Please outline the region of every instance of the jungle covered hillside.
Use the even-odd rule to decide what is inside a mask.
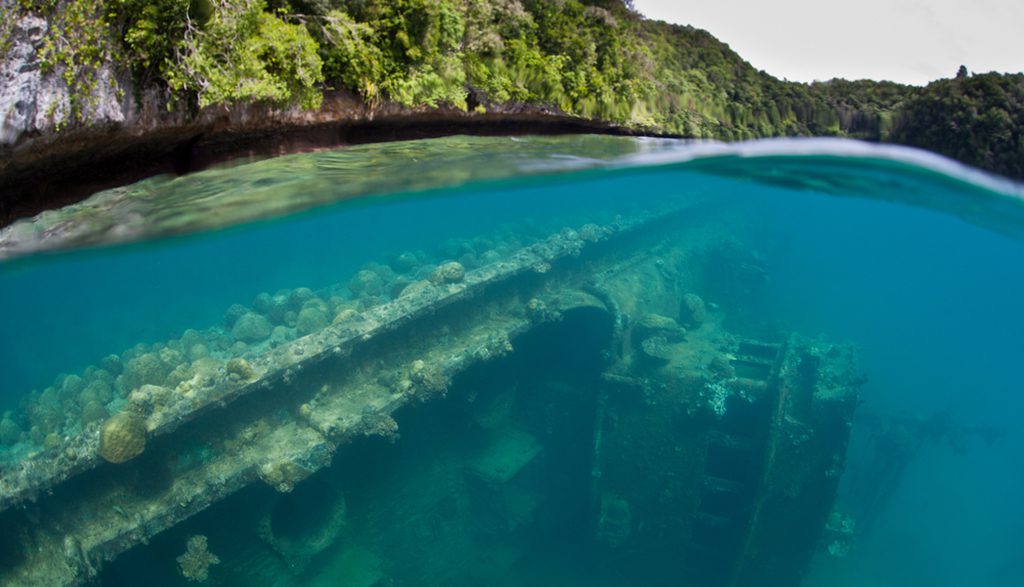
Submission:
[[[38,44],[40,69],[58,74],[71,98],[48,113],[57,130],[89,123],[98,87],[111,81],[99,73],[105,64],[116,64],[141,101],[143,91],[160,96],[161,107],[187,117],[212,107],[227,108],[256,102],[282,108],[319,109],[326,92],[349,92],[368,104],[392,103],[411,108],[447,108],[480,112],[511,104],[534,106],[584,118],[600,119],[647,132],[729,140],[777,136],[844,136],[917,145],[1011,177],[1024,178],[1024,74],[959,75],[920,88],[885,82],[835,80],[811,84],[782,81],[756,69],[706,31],[642,19],[623,0],[1,0],[0,51],[5,60],[16,44],[14,23],[25,14],[41,17],[48,25]]]

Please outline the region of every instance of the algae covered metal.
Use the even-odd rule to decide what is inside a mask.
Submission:
[[[817,547],[832,508],[861,377],[853,347],[792,334],[765,340],[732,331],[724,301],[760,277],[758,268],[713,221],[729,204],[715,199],[692,199],[498,245],[453,245],[444,258],[425,260],[410,253],[367,266],[345,283],[349,298],[299,288],[230,308],[223,328],[188,332],[167,344],[128,351],[27,399],[11,424],[31,429],[17,436],[22,458],[5,460],[0,475],[0,522],[5,528],[0,573],[4,585],[69,585],[89,583],[120,555],[212,510],[244,502],[253,530],[245,535],[278,555],[255,564],[218,548],[217,537],[193,533],[170,560],[184,577],[198,582],[223,571],[257,584],[266,565],[278,565],[298,577],[328,549],[339,548],[350,585],[402,584],[414,575],[421,584],[481,584],[538,555],[529,545],[537,536],[570,526],[594,556],[594,572],[615,573],[615,560],[670,562],[679,584],[794,585]],[[46,407],[74,401],[74,414],[59,419]],[[457,564],[439,555],[443,552],[466,552]],[[298,504],[316,503],[317,516],[307,515]],[[784,543],[773,539],[783,529],[792,538]]]

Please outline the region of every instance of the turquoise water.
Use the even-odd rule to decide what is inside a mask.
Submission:
[[[1016,585],[1024,578],[1018,544],[1024,521],[1024,467],[1019,368],[1024,358],[1024,188],[919,152],[837,141],[771,142],[734,147],[605,137],[453,138],[291,156],[129,186],[0,232],[0,302],[6,310],[0,348],[0,471],[6,478],[59,461],[74,471],[57,491],[7,507],[0,579],[43,565],[27,545],[48,543],[56,527],[76,537],[88,566],[62,548],[44,564],[68,567],[53,577],[96,577],[100,585],[186,585],[186,542],[200,534],[220,561],[207,569],[210,585]],[[273,430],[315,421],[334,397],[349,398],[366,425],[342,439],[321,427],[331,462],[302,460],[303,476],[268,472],[255,449]],[[473,295],[430,306],[341,358],[329,357],[300,373],[271,377],[279,348],[319,353],[316,336],[366,316],[391,316],[414,289],[454,296],[464,284]],[[143,454],[116,465],[87,454],[107,417],[144,408],[150,431]],[[476,277],[553,235],[579,250],[476,288]],[[159,523],[145,517],[178,501],[176,479],[221,477],[209,505],[187,505]],[[476,323],[490,329],[489,342],[458,367],[444,366]],[[107,513],[124,528],[141,527],[153,538],[99,539],[96,520]],[[405,372],[419,391],[392,414],[380,402],[401,397]],[[569,292],[587,298],[556,316],[546,310]],[[183,407],[206,393],[216,399],[197,417]],[[439,277],[438,265],[458,261],[466,276]],[[741,452],[716,450],[723,436],[749,443]],[[164,399],[131,399],[145,385],[158,386]],[[432,385],[430,371],[451,369],[443,384]],[[157,424],[172,406],[181,425]],[[778,399],[806,392],[805,408]],[[250,468],[220,465],[244,453]],[[362,405],[357,400],[378,387],[387,391]]]

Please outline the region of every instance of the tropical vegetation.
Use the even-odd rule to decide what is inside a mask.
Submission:
[[[281,107],[318,108],[326,92],[349,92],[371,105],[396,103],[404,106],[482,111],[519,103],[582,117],[595,118],[650,132],[730,140],[775,136],[844,136],[909,144],[937,151],[971,164],[1015,177],[1024,177],[1024,74],[969,74],[963,67],[956,77],[921,88],[888,82],[836,80],[806,84],[779,80],[751,66],[728,47],[703,30],[643,19],[624,0],[5,0],[5,10],[46,16],[51,27],[40,50],[42,69],[56,71],[72,91],[72,115],[87,113],[101,63],[124,63],[140,88],[161,88],[168,108],[197,113],[203,108],[260,102]],[[10,24],[0,26],[0,53],[10,46]]]

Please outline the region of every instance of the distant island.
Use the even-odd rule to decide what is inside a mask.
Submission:
[[[498,122],[502,120],[580,122],[580,129],[732,140],[782,136],[837,136],[917,146],[1008,177],[1024,179],[1024,74],[971,74],[962,66],[954,77],[918,87],[882,81],[833,80],[808,84],[780,80],[755,68],[705,30],[644,19],[624,0],[0,0],[0,188],[14,194],[0,202],[4,220],[27,211],[26,200],[58,189],[48,181],[61,173],[100,172],[119,160],[143,168],[145,162],[189,159],[186,152],[200,140],[215,143],[209,150],[232,151],[230,136],[248,136],[247,146],[281,128],[308,130],[346,122],[396,119]]]

